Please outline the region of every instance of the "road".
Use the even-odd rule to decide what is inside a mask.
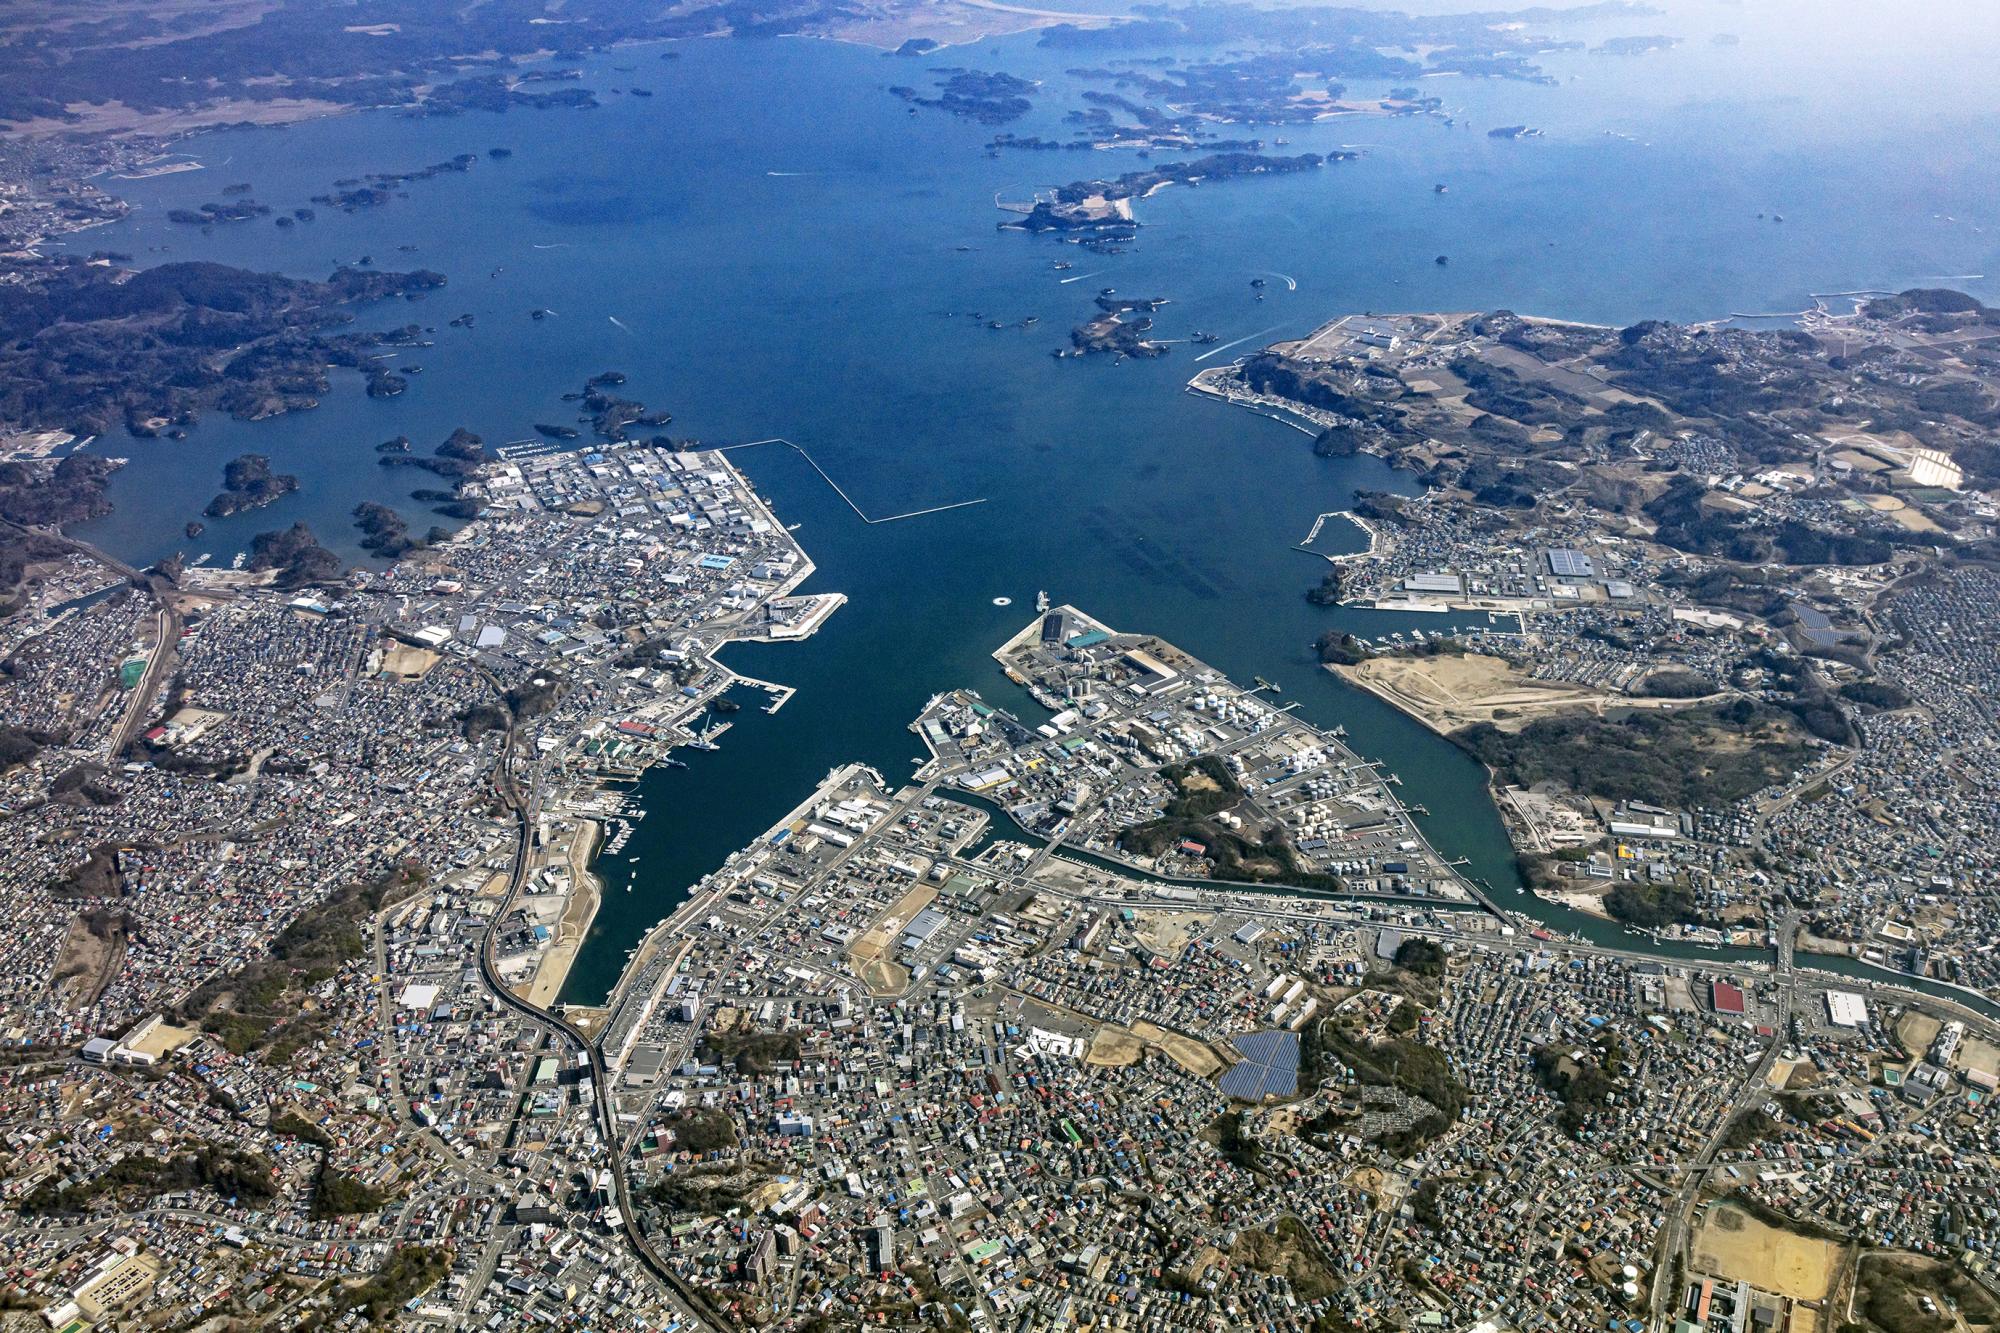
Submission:
[[[178,662],[178,646],[183,624],[181,616],[164,597],[158,599],[156,607],[156,642],[144,673],[129,697],[123,718],[112,739],[110,755],[114,760],[125,753],[149,715],[160,688]]]
[[[631,1196],[624,1153],[619,1150],[616,1109],[611,1097],[611,1074],[599,1046],[572,1024],[516,995],[501,979],[495,963],[496,930],[490,925],[481,941],[479,964],[483,983],[502,1004],[559,1033],[586,1055],[591,1070],[592,1086],[602,1148],[608,1157],[624,1234],[634,1254],[687,1308],[681,1312],[691,1321],[710,1328],[720,1324],[719,1315],[705,1295],[686,1283],[658,1254],[641,1228]],[[539,776],[531,771],[525,793],[515,775],[517,724],[510,716],[501,764],[494,781],[503,801],[516,812],[520,829],[506,893],[492,920],[496,924],[511,912],[532,871],[534,834],[540,814]]]
[[[1773,974],[1779,997],[1779,1015],[1771,1039],[1753,1070],[1743,1081],[1728,1110],[1719,1119],[1695,1160],[1683,1167],[1683,1179],[1670,1214],[1660,1233],[1651,1294],[1651,1325],[1656,1329],[1670,1327],[1674,1316],[1668,1302],[1680,1294],[1669,1289],[1668,1276],[1675,1271],[1677,1260],[1686,1261],[1693,1217],[1703,1187],[1730,1129],[1741,1115],[1767,1100],[1767,1079],[1779,1053],[1789,1040],[1798,983],[1790,965],[1791,943],[1799,923],[1788,913],[1779,928],[1779,963]]]

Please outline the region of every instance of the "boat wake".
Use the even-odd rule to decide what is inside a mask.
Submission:
[[[1202,361],[1234,347],[1264,336],[1284,326],[1280,324],[1271,326],[1266,329],[1220,345],[1195,357],[1196,362]]]

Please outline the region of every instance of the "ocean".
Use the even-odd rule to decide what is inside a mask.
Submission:
[[[1317,459],[1300,431],[1183,393],[1203,349],[1183,344],[1158,361],[1054,360],[1099,288],[1170,301],[1155,317],[1159,337],[1250,338],[1226,358],[1350,311],[1498,309],[1609,323],[1800,311],[1813,294],[1950,282],[1995,301],[2000,197],[1994,110],[1967,71],[1996,43],[1970,6],[1946,6],[1925,34],[1881,32],[1865,58],[1798,7],[1700,3],[1580,31],[1682,34],[1675,49],[1634,58],[1562,53],[1546,62],[1556,84],[1428,80],[1462,123],[1374,118],[1242,133],[1290,139],[1289,153],[1358,146],[1361,158],[1300,175],[1169,189],[1137,205],[1144,226],[1129,253],[1100,257],[1053,239],[999,231],[995,198],[1142,165],[1131,153],[984,153],[993,129],[904,105],[887,85],[928,83],[932,66],[962,65],[1044,79],[1035,113],[1007,130],[1066,138],[1067,68],[1102,60],[1012,37],[914,60],[818,40],[703,41],[621,49],[583,62],[600,109],[414,118],[382,111],[188,140],[204,170],[111,185],[140,206],[129,220],[70,239],[153,263],[196,257],[314,277],[366,255],[381,269],[431,267],[449,275],[443,291],[356,312],[362,326],[433,325],[435,345],[392,360],[424,367],[401,397],[373,401],[344,373],[318,410],[255,424],[208,417],[183,441],[104,440],[96,447],[131,460],[113,481],[115,513],[78,531],[134,561],[180,550],[225,564],[257,532],[299,521],[357,560],[349,511],[363,499],[396,505],[420,533],[430,518],[407,493],[429,479],[378,467],[372,445],[401,434],[425,452],[462,424],[498,445],[575,414],[559,396],[605,368],[627,373],[626,394],[675,414],[668,433],[718,443],[782,436],[802,444],[871,515],[979,499],[985,503],[897,523],[863,525],[796,453],[771,447],[734,454],[820,568],[805,590],[846,592],[850,602],[808,643],[726,649],[736,671],[801,687],[776,716],[745,708],[718,750],[644,779],[648,817],[605,873],[608,893],[564,997],[585,1004],[605,995],[631,946],[704,874],[757,835],[836,764],[861,759],[899,780],[922,749],[907,725],[933,692],[968,684],[1002,704],[1024,703],[987,656],[1030,617],[1038,589],[1123,629],[1158,632],[1244,681],[1257,674],[1401,776],[1433,842],[1509,895],[1519,876],[1478,767],[1444,740],[1315,667],[1310,643],[1323,630],[1437,629],[1439,618],[1313,607],[1302,596],[1325,566],[1292,546],[1363,489],[1415,493],[1416,481],[1371,458]],[[385,206],[279,230],[266,219],[200,231],[165,220],[240,181],[280,212],[366,172],[407,170],[473,152],[472,169],[412,183]],[[250,450],[303,479],[300,493],[186,539],[228,460]],[[1544,130],[1535,140],[1495,141],[1484,130],[1518,122]],[[1353,529],[1330,523],[1319,549],[1359,543]],[[1940,40],[1959,54],[1948,67],[1924,56]],[[1580,921],[1547,905],[1536,913],[1566,929]]]

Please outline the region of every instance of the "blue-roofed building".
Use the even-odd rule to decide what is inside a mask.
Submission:
[[[1218,1088],[1230,1097],[1249,1102],[1260,1102],[1268,1096],[1290,1097],[1297,1092],[1300,1049],[1298,1034],[1289,1031],[1271,1030],[1246,1034],[1232,1040],[1232,1047],[1244,1058],[1218,1078]]]
[[[1576,550],[1565,548],[1550,549],[1547,556],[1550,569],[1555,576],[1565,578],[1590,578],[1594,571],[1593,562],[1588,556]]]

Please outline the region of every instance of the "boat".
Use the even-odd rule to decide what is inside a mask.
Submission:
[[[1059,260],[1054,262],[1052,266],[1055,271],[1067,271],[1073,268],[1073,263],[1069,261]]]
[[[1197,345],[1211,345],[1220,341],[1219,335],[1208,331],[1198,331],[1192,335],[1190,341]]]
[[[1046,613],[1050,607],[1050,600],[1046,590],[1037,592],[1036,607],[1038,613]]]

